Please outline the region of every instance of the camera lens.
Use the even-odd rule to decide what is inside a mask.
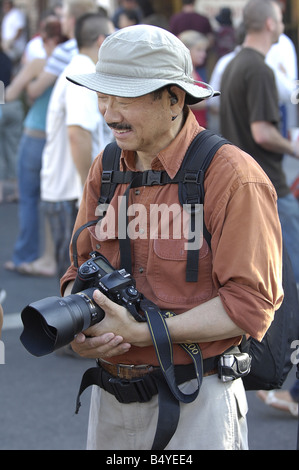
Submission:
[[[21,314],[24,329],[21,335],[20,339],[24,347],[32,354],[36,356],[42,356],[50,353],[70,343],[78,333],[84,330],[103,319],[104,312],[93,300],[94,287],[81,292],[64,297],[49,297],[33,303],[24,308]]]

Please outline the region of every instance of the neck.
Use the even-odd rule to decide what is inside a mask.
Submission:
[[[96,64],[98,57],[98,48],[94,47],[90,48],[89,48],[84,47],[80,48],[80,54],[86,55],[87,56]]]
[[[174,122],[169,134],[165,138],[164,142],[160,142],[159,147],[154,148],[149,151],[136,151],[136,160],[135,164],[136,170],[143,171],[150,170],[152,167],[152,163],[154,159],[159,153],[161,151],[169,146],[179,133],[182,128],[184,124],[185,120],[184,112],[182,111],[178,116]]]
[[[252,33],[247,35],[243,44],[243,47],[246,47],[251,48],[259,52],[265,56],[266,56],[270,49],[272,45],[272,42],[268,35],[262,32],[260,33]]]

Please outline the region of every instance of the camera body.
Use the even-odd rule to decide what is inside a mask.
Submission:
[[[30,353],[36,356],[42,356],[50,353],[72,342],[78,333],[103,320],[105,312],[93,299],[94,290],[98,289],[114,302],[127,308],[137,321],[145,321],[144,317],[138,311],[143,297],[135,287],[135,281],[125,269],[115,270],[105,257],[97,252],[90,253],[91,258],[80,266],[70,295],[63,297],[48,297],[26,306],[22,311],[21,316],[24,328],[20,338],[23,345]]]
[[[125,269],[115,270],[105,257],[96,251],[91,253],[90,252],[91,259],[87,261],[80,266],[73,286],[72,293],[76,293],[89,288],[97,288],[102,292],[110,299],[115,302],[126,307],[134,304],[137,310],[138,310],[141,298],[141,294],[137,291],[135,281],[129,273]]]

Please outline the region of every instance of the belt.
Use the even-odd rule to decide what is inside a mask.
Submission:
[[[85,372],[82,378],[76,404],[76,415],[78,412],[81,404],[80,397],[84,390],[91,385],[97,385],[113,395],[121,403],[133,403],[137,402],[144,403],[149,401],[154,395],[159,394],[158,407],[159,408],[157,427],[152,449],[161,450],[165,448],[175,431],[179,420],[180,407],[179,403],[183,399],[176,397],[167,382],[161,367],[146,365],[137,365],[113,364],[103,360],[97,359],[97,366],[89,369]],[[177,385],[198,377],[195,372],[194,364],[191,363],[186,365],[174,365],[174,379]],[[217,373],[217,368],[219,357],[215,357],[203,360],[202,374],[205,376]],[[189,398],[189,402],[193,401],[193,395],[197,396],[201,384],[191,395],[183,395]]]
[[[139,378],[154,371],[159,369],[159,367],[145,364],[141,365],[113,364],[102,359],[97,359],[97,364],[110,374],[121,379],[130,380],[135,378]],[[215,368],[211,370],[204,373],[203,376],[204,377],[216,374],[218,374],[218,370],[219,369]]]

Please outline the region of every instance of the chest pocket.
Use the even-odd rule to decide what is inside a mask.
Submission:
[[[164,239],[155,239],[153,242],[153,247],[152,266],[149,266],[148,278],[152,278],[153,291],[158,298],[165,302],[182,306],[186,305],[190,306],[199,304],[211,297],[213,288],[211,271],[211,254],[205,239],[199,253],[199,261],[198,282],[185,282],[186,275],[187,255],[186,240]],[[151,276],[150,270],[152,270],[153,276]],[[194,255],[199,252],[194,251]]]

